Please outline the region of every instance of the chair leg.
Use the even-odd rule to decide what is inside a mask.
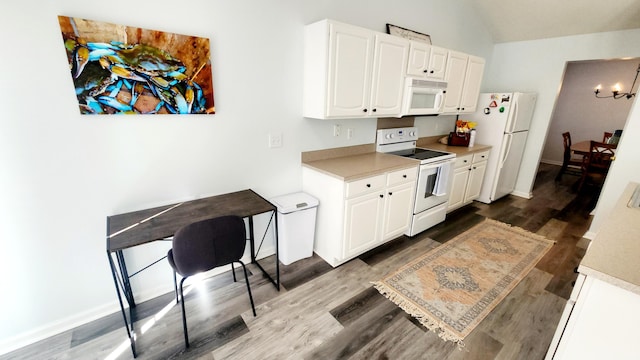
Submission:
[[[578,183],[577,190],[577,192],[579,192],[581,191],[584,184],[588,175],[587,176],[587,172],[583,170],[582,176],[581,177]]]
[[[185,302],[183,294],[183,284],[187,277],[184,277],[180,282],[180,295],[182,312],[183,328],[185,343],[185,348],[189,348],[188,332],[187,327],[186,317],[185,306]]]
[[[564,172],[565,172],[568,166],[568,160],[566,154],[565,154],[562,166],[555,178],[555,181],[560,181]]]
[[[177,284],[177,277],[175,269],[173,272],[174,288],[174,292],[176,300],[176,304],[177,303],[181,300],[179,300]]]
[[[256,313],[251,291],[249,281],[247,272],[245,264],[242,261],[238,260],[238,262],[242,265],[245,277],[247,287],[253,313],[254,317],[256,316]]]
[[[233,264],[232,262],[231,264],[231,270],[233,275],[233,279],[235,283],[237,281],[235,271]]]

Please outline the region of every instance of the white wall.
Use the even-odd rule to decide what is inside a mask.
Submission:
[[[580,60],[605,59],[640,56],[640,30],[623,31],[564,37],[541,40],[496,44],[484,81],[483,91],[501,92],[514,91],[534,91],[539,94],[524,155],[523,162],[516,185],[516,191],[522,193],[531,193],[544,144],[546,140],[548,127],[560,86],[566,62]]]
[[[614,207],[618,199],[629,182],[640,182],[640,165],[638,160],[640,157],[640,142],[637,141],[640,137],[640,103],[636,96],[619,144],[616,151],[616,157],[606,178],[604,186],[596,208],[596,213],[593,219],[587,236],[593,239],[598,231],[602,223]]]
[[[0,253],[1,286],[4,295],[0,313],[0,353],[118,309],[105,252],[105,219],[108,215],[251,187],[266,198],[300,190],[300,152],[374,142],[376,123],[375,119],[340,121],[355,129],[355,138],[331,137],[333,122],[301,118],[303,25],[328,17],[383,32],[387,22],[431,34],[434,44],[491,59],[492,45],[488,34],[466,1],[410,0],[307,1],[291,0],[269,1],[217,1],[199,0],[181,4],[167,0],[135,1],[116,0],[100,5],[82,0],[50,1],[26,0],[4,4],[0,17],[0,29],[6,34],[0,63],[3,73],[0,100],[3,109],[0,124],[0,227],[2,246]],[[160,116],[92,117],[79,115],[56,15],[70,16],[210,38],[217,114],[208,116]],[[171,272],[164,262],[148,270],[145,280],[135,283],[139,295],[172,290]],[[132,264],[166,251],[166,243],[149,251],[150,245],[127,254]],[[268,133],[282,132],[284,147],[275,150],[267,147]]]
[[[568,62],[564,74],[561,87],[549,127],[547,139],[542,155],[542,161],[547,163],[562,164],[564,149],[562,138],[562,133],[570,131],[573,143],[586,140],[602,141],[604,131],[611,132],[617,129],[623,129],[633,103],[632,99],[599,99],[594,96],[593,90],[598,84],[602,84],[602,96],[611,96],[611,88],[614,84],[619,83],[623,92],[629,91],[640,60],[636,59],[596,61],[576,61]]]

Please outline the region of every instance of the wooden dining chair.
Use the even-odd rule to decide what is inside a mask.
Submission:
[[[600,142],[592,141],[590,143],[590,151],[588,155],[584,157],[581,168],[582,174],[578,184],[577,191],[580,192],[587,179],[593,179],[597,185],[601,186],[609,170],[612,160],[614,159],[616,146],[615,144],[608,144]]]
[[[563,163],[561,169],[556,177],[556,181],[559,181],[565,172],[571,172],[577,175],[581,175],[581,170],[583,159],[578,157],[572,152],[571,148],[572,142],[570,132],[562,132],[564,150],[563,157]]]
[[[602,143],[609,143],[609,141],[613,135],[613,133],[609,132],[604,132],[603,137]]]

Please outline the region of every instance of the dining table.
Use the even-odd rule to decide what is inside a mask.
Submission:
[[[578,142],[574,143],[570,146],[571,152],[579,156],[585,157],[590,154],[591,148],[591,140],[585,140]],[[566,160],[565,160],[556,178],[557,180],[561,179],[561,176],[567,171],[568,167]],[[581,175],[581,170],[578,169],[578,175]]]
[[[589,140],[584,140],[586,141],[581,141],[571,145],[571,151],[576,154],[585,156],[588,155],[591,149],[590,146],[591,141]]]

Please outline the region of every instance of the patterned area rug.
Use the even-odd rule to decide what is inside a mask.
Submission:
[[[508,294],[529,272],[553,245],[553,241],[519,228],[493,220],[488,219],[397,270],[373,285],[377,290],[442,338],[463,345],[463,340]]]

